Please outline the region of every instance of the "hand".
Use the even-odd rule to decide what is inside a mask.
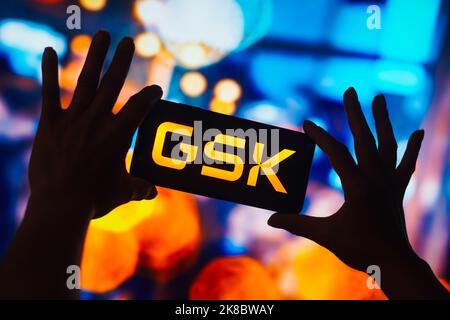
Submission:
[[[161,98],[162,92],[158,86],[146,87],[131,98],[117,115],[112,114],[112,109],[126,78],[134,50],[133,40],[125,37],[118,46],[111,64],[100,82],[102,67],[110,42],[109,33],[101,31],[94,36],[71,102],[67,110],[61,109],[58,79],[58,65],[56,52],[50,48],[45,49],[42,64],[42,113],[31,156],[29,171],[31,194],[23,220],[0,266],[0,298],[31,299],[71,299],[79,297],[79,290],[70,290],[67,286],[67,266],[80,265],[82,248],[90,219],[103,216],[116,207],[131,200],[151,199],[156,196],[156,188],[146,181],[130,176],[125,169],[125,157],[136,129],[155,103]]]
[[[285,229],[297,235],[306,237],[327,248],[350,267],[366,272],[368,266],[391,264],[400,259],[411,262],[416,256],[409,243],[405,223],[402,202],[406,188],[413,173],[424,133],[422,129],[411,134],[404,156],[397,168],[397,145],[387,111],[385,98],[382,94],[375,97],[372,104],[378,140],[378,148],[362,112],[356,92],[352,87],[344,93],[344,105],[348,121],[354,140],[357,164],[354,160],[346,146],[337,141],[323,129],[309,121],[305,121],[304,126],[305,133],[325,152],[341,180],[344,192],[345,202],[337,212],[327,217],[315,217],[291,214],[277,213],[270,217],[268,222],[271,226]]]
[[[116,116],[111,111],[117,99],[129,69],[134,51],[134,45],[131,38],[125,38],[119,43],[111,64],[100,81],[102,67],[110,42],[109,32],[101,31],[94,36],[69,107],[65,110],[61,108],[58,80],[58,64],[56,52],[51,48],[45,48],[42,64],[42,113],[31,156],[29,172],[31,197],[44,198],[49,201],[62,198],[68,207],[73,203],[81,203],[89,208],[89,212],[78,212],[92,218],[101,217],[117,206],[132,200],[151,199],[157,195],[156,187],[146,181],[129,175],[125,168],[125,157],[136,129],[155,103],[161,98],[162,92],[158,86],[146,87],[129,99],[121,111]]]

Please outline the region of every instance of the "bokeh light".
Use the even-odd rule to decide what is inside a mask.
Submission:
[[[233,255],[237,253],[245,253],[252,256],[263,262],[269,261],[278,248],[287,241],[292,239],[293,236],[285,230],[272,228],[267,223],[267,217],[271,212],[267,210],[241,205],[237,205],[231,210],[227,220],[226,238],[224,242],[224,249],[227,254]]]
[[[189,262],[189,260],[196,251],[200,240],[200,223],[196,205],[194,200],[191,195],[171,190],[159,188],[159,194],[155,202],[155,208],[150,216],[134,228],[134,232],[138,239],[141,247],[141,264],[155,272],[163,278],[170,274],[173,268],[178,268],[182,266],[184,262]]]
[[[189,292],[189,298],[193,300],[244,300],[255,299],[268,300],[279,299],[280,297],[274,282],[267,270],[256,260],[249,257],[241,256],[236,257],[228,257],[218,258],[210,262],[199,274],[192,285]]]
[[[171,276],[175,269],[182,268],[184,264],[189,263],[195,255],[201,238],[200,223],[196,202],[192,195],[177,191],[162,188],[158,188],[158,196],[153,200],[153,204],[150,211],[148,217],[134,227],[133,232],[140,244],[140,264],[153,271],[157,278],[163,280]]]
[[[242,91],[241,87],[235,80],[231,79],[224,79],[222,80],[221,80],[215,85],[214,90],[215,97],[219,100],[223,101],[224,102],[236,102],[240,97],[242,93]]]
[[[269,265],[269,269],[276,279],[279,288],[285,298],[292,299],[335,300],[348,299],[352,300],[357,299],[386,299],[382,291],[377,289],[372,290],[367,287],[367,280],[369,276],[365,273],[352,269],[339,260],[336,256],[326,249],[312,242],[302,239],[297,239],[285,244],[280,247],[278,252],[273,255],[271,263]]]
[[[188,266],[194,261],[200,240],[200,225],[196,203],[191,195],[159,187],[159,193],[157,198],[153,200],[132,201],[117,208],[104,217],[92,221],[89,227],[86,241],[84,246],[82,264],[82,288],[91,292],[102,293],[109,291],[117,287],[132,275],[138,264],[152,272],[154,278],[159,281],[165,281]],[[101,276],[96,275],[101,272]]]
[[[187,68],[194,69],[214,63],[218,61],[234,50],[241,50],[248,47],[265,35],[269,28],[272,17],[272,5],[270,0],[249,0],[245,1],[235,0],[193,0],[189,1],[177,0],[142,0],[136,2],[134,8],[134,16],[149,29],[157,29],[167,50],[174,56],[178,63]]]
[[[160,51],[161,47],[161,42],[159,38],[155,33],[145,32],[137,35],[135,39],[136,52],[138,55],[142,57],[147,58],[151,57],[155,55]]]
[[[67,51],[67,41],[64,35],[56,31],[44,23],[33,22],[19,19],[8,18],[0,21],[0,56],[4,56],[9,63],[13,71],[19,75],[33,78],[39,80],[41,79],[41,71],[40,60],[43,49],[48,46],[53,48],[61,59]]]
[[[137,265],[139,253],[139,245],[137,240],[132,233],[111,231],[99,228],[92,222],[88,229],[84,247],[81,268],[81,287],[85,290],[97,293],[103,293],[112,290],[134,274]]]
[[[203,65],[207,59],[208,54],[207,49],[204,45],[200,44],[184,44],[179,50],[178,58],[180,64],[188,68],[195,69]]]
[[[180,82],[180,87],[183,93],[187,96],[192,97],[196,97],[202,95],[205,91],[207,87],[207,81],[205,77],[201,73],[197,72],[187,72],[181,77]]]
[[[65,89],[72,92],[76,85],[78,77],[82,69],[83,65],[83,60],[81,59],[73,59],[63,67],[60,70],[60,77],[59,79],[61,88]]]
[[[136,0],[134,6],[133,12],[135,17],[141,22],[146,25],[154,25],[159,23],[163,19],[165,10],[165,6],[162,0]]]
[[[210,103],[210,110],[216,112],[228,115],[231,115],[235,113],[236,109],[236,104],[233,102],[226,102],[221,100],[217,98],[213,98]]]
[[[114,232],[125,232],[131,230],[145,219],[150,216],[153,210],[155,205],[155,201],[149,200],[143,200],[139,201],[131,201],[116,208],[106,215],[100,218],[96,219],[91,222],[92,225],[99,229]]]
[[[177,0],[167,0],[165,4],[165,15],[158,25],[158,29],[165,46],[174,56],[180,64],[188,68],[197,68],[218,61],[228,53],[238,47],[242,39],[244,30],[244,23],[241,9],[235,0],[193,0],[189,1]]]
[[[165,99],[248,119],[300,131],[304,119],[314,120],[353,151],[353,142],[342,105],[342,94],[349,85],[355,86],[370,127],[374,128],[371,106],[372,96],[384,91],[398,144],[398,161],[403,155],[410,133],[417,128],[425,128],[426,134],[416,169],[404,199],[408,236],[415,251],[428,262],[436,275],[449,280],[448,253],[449,171],[450,99],[448,62],[448,16],[442,1],[417,0],[413,6],[406,0],[378,1],[383,14],[381,31],[366,29],[366,5],[357,1],[331,0],[304,1],[244,0],[198,0],[74,1],[82,7],[81,30],[68,30],[65,1],[56,0],[16,0],[17,6],[2,6],[0,22],[0,190],[0,254],[4,253],[23,215],[28,198],[27,165],[40,111],[41,59],[44,48],[49,45],[58,52],[62,108],[68,107],[92,37],[101,28],[111,31],[111,45],[104,64],[104,73],[111,62],[114,48],[124,35],[135,38],[136,52],[123,87],[112,112],[117,115],[128,99],[147,85],[158,84],[163,88]],[[327,251],[306,240],[267,225],[268,211],[157,187],[160,193],[156,199],[128,202],[90,224],[82,265],[82,286],[89,293],[82,298],[175,299],[188,298],[189,289],[193,298],[249,298],[268,297],[294,299],[385,299],[381,291],[364,289],[364,275],[348,268]],[[344,201],[340,180],[322,151],[316,148],[304,209],[308,215],[323,217],[337,211]],[[131,161],[134,138],[126,159],[127,169]]]
[[[79,34],[81,35],[76,35],[71,41],[70,46],[71,52],[76,55],[82,57],[86,56],[91,42],[91,38],[89,35],[83,34]]]
[[[99,11],[103,9],[106,5],[107,4],[107,0],[80,0],[80,5],[85,9],[91,11]]]

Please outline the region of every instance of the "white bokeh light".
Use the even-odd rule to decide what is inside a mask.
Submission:
[[[189,0],[140,0],[135,3],[134,11],[135,15],[143,24],[148,31],[157,31],[167,51],[174,57],[177,64],[190,69],[196,69],[217,62],[231,52],[242,49],[252,44],[264,35],[268,28],[271,18],[271,0]]]
[[[237,48],[243,36],[244,24],[242,11],[235,0],[192,0],[188,1],[182,0],[169,0],[166,4],[165,16],[160,23],[159,28],[161,36],[166,43],[192,43],[203,44],[220,51],[230,51]]]

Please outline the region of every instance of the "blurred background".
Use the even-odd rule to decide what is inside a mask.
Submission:
[[[426,134],[417,169],[405,197],[406,221],[411,242],[418,254],[429,262],[436,274],[444,281],[449,279],[450,163],[449,143],[450,119],[449,2],[437,0],[387,0],[383,1],[333,0],[132,0],[128,1],[98,0],[2,0],[0,9],[0,258],[4,253],[22,217],[28,196],[27,166],[40,108],[40,61],[43,48],[51,45],[59,55],[63,107],[68,105],[92,36],[99,28],[109,29],[114,47],[123,36],[131,35],[136,41],[136,54],[127,80],[113,112],[118,112],[128,97],[146,85],[156,83],[163,87],[166,99],[300,131],[304,119],[315,121],[353,149],[350,132],[345,120],[341,98],[348,85],[356,88],[371,126],[370,103],[373,95],[386,93],[401,158],[410,133],[417,128],[425,128]],[[266,226],[268,211],[160,188],[157,200],[128,203],[90,224],[83,254],[81,283],[83,299],[383,299],[381,291],[367,289],[367,275],[348,268],[328,251],[309,241]],[[322,152],[317,148],[303,212],[317,216],[331,215],[344,201],[339,179]],[[367,11],[370,4],[380,7],[380,29],[369,28],[367,23],[374,11]],[[80,29],[69,30],[66,23],[73,24],[73,3],[81,9]]]

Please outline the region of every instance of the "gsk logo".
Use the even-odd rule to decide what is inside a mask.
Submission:
[[[232,181],[236,181],[241,178],[244,170],[244,161],[243,156],[232,152],[235,148],[243,150],[246,148],[246,139],[235,135],[225,134],[220,133],[215,135],[212,141],[209,141],[204,145],[203,152],[206,157],[221,163],[229,164],[233,166],[233,170],[227,170],[211,166],[207,164],[202,164],[200,173],[201,175],[223,180]],[[173,122],[163,122],[158,126],[152,151],[152,159],[157,165],[179,170],[185,169],[186,164],[194,162],[197,157],[199,150],[199,144],[194,144],[182,142],[178,144],[179,149],[184,155],[183,159],[165,156],[163,154],[166,138],[168,134],[175,134],[187,137],[192,137],[194,133],[194,127],[189,126]],[[275,169],[281,162],[294,154],[294,150],[284,149],[271,156],[266,161],[262,161],[264,152],[265,144],[260,142],[256,139],[249,139],[250,143],[254,143],[251,165],[246,183],[250,186],[256,187],[260,171],[262,171],[276,191],[282,193],[288,193],[277,176]],[[228,147],[223,152],[223,146]]]

